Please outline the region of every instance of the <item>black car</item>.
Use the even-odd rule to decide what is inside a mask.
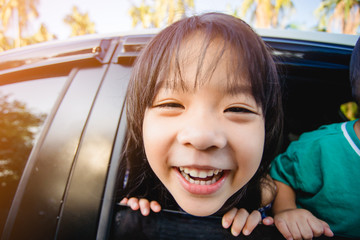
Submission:
[[[156,33],[141,33],[103,36],[95,35],[45,43],[8,51],[0,54],[0,235],[2,240],[15,239],[170,239],[178,238],[213,239],[234,239],[228,230],[222,229],[219,217],[199,218],[176,212],[166,211],[146,217],[117,204],[115,200],[119,162],[126,124],[123,108],[125,99],[125,94],[133,63],[142,48]],[[352,100],[348,72],[349,59],[358,36],[314,33],[258,31],[270,47],[279,67],[279,72],[284,84],[285,139],[283,149],[303,132],[313,130],[321,125],[346,120],[339,109],[341,104]],[[259,225],[249,239],[277,239],[281,238],[275,227]]]

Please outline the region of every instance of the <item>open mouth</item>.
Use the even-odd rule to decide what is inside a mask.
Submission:
[[[179,167],[178,170],[181,174],[188,182],[192,184],[203,185],[210,185],[215,183],[223,176],[224,172],[223,170],[219,169],[215,169],[203,170],[185,167]]]

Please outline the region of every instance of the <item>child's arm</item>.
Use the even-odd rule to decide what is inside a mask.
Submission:
[[[298,209],[296,205],[296,197],[295,193],[293,189],[287,185],[279,181],[275,181],[278,190],[273,206],[274,220],[275,224],[278,229],[286,239],[310,239],[314,237],[317,237],[323,234],[329,237],[334,236],[327,223],[317,218],[311,213],[307,210],[303,209]]]

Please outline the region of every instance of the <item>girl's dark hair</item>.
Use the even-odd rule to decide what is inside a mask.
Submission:
[[[222,210],[225,211],[236,205],[252,210],[258,208],[261,202],[260,187],[262,180],[267,173],[271,161],[279,148],[283,118],[281,98],[281,89],[274,61],[271,56],[268,48],[259,36],[243,21],[232,16],[219,13],[208,13],[183,19],[169,26],[156,35],[144,49],[136,61],[128,88],[126,110],[128,127],[123,150],[123,157],[120,170],[120,178],[122,183],[126,177],[126,184],[120,188],[121,196],[142,197],[159,201],[165,207],[169,205],[176,205],[170,194],[155,175],[148,164],[144,150],[142,135],[142,125],[146,108],[151,106],[159,88],[168,78],[171,69],[175,78],[174,84],[182,84],[181,67],[179,56],[180,46],[189,35],[200,32],[203,37],[204,42],[201,52],[200,59],[204,57],[210,43],[216,39],[222,39],[223,46],[219,48],[218,54],[210,65],[213,69],[202,69],[202,59],[198,60],[198,78],[195,85],[209,78],[208,73],[212,73],[226,50],[230,48],[231,54],[226,55],[232,58],[228,67],[227,74],[228,85],[229,89],[237,86],[240,78],[245,76],[251,85],[252,93],[258,105],[262,107],[265,123],[265,144],[262,161],[255,175],[248,184],[230,198]]]
[[[350,81],[352,89],[352,94],[357,103],[360,104],[360,38],[359,38],[354,48],[351,56],[350,65]]]

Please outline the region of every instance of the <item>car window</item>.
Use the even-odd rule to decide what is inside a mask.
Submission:
[[[350,117],[359,117],[357,107],[351,100],[351,90],[348,79],[348,64],[350,59],[352,48],[345,46],[341,47],[329,44],[296,41],[272,38],[264,38],[270,46],[274,49],[273,53],[277,62],[284,86],[284,100],[286,126],[284,130],[286,140],[284,141],[282,150],[285,150],[290,141],[297,139],[301,133],[316,129],[321,125],[344,121],[343,115]],[[179,212],[173,212],[166,210],[159,213],[151,213],[150,216],[144,217],[137,211],[132,211],[118,203],[123,198],[118,198],[111,224],[110,239],[188,239],[192,237],[198,239],[234,239],[230,233],[222,228],[220,219],[204,217],[199,218]],[[260,225],[254,233],[247,239],[283,239],[275,227]],[[117,188],[115,194],[121,195]],[[340,104],[347,102],[339,109]],[[327,239],[322,236],[317,239]],[[124,184],[120,181],[119,185]]]
[[[45,78],[2,85],[0,85],[0,197],[0,236],[3,229],[8,212],[28,158],[38,138],[47,116],[48,116],[67,78],[63,76],[61,77]]]

